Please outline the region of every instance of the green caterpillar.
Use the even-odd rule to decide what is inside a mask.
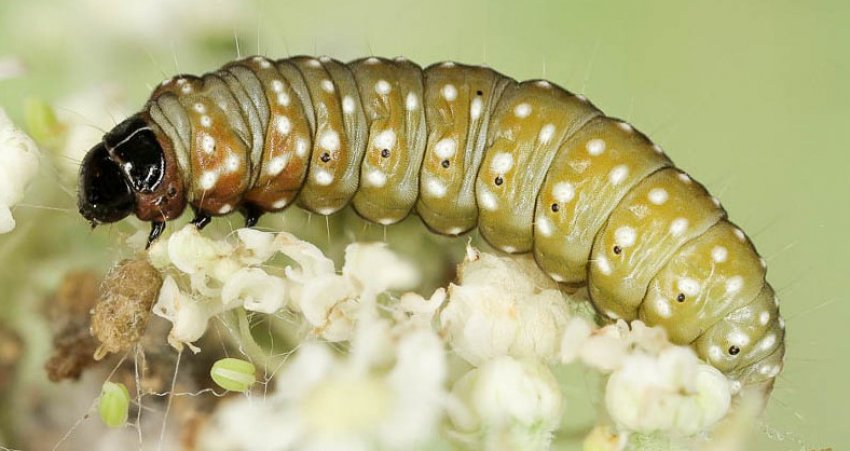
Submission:
[[[766,266],[742,231],[729,222],[718,200],[673,164],[659,147],[627,123],[606,116],[583,97],[543,80],[518,82],[488,68],[446,62],[423,69],[404,59],[365,58],[345,64],[329,58],[295,57],[275,61],[259,56],[233,62],[200,77],[183,75],[162,82],[141,112],[118,125],[85,156],[80,175],[79,205],[81,214],[94,224],[116,221],[132,214],[153,224],[149,241],[157,239],[167,221],[178,217],[189,204],[197,213],[193,222],[201,228],[214,216],[241,211],[251,227],[262,213],[282,210],[293,204],[326,216],[350,204],[363,218],[382,224],[394,224],[415,211],[433,232],[457,236],[477,226],[486,241],[509,253],[533,253],[540,267],[556,281],[575,287],[587,285],[594,305],[602,315],[664,326],[673,342],[692,345],[701,357],[736,381],[737,387],[750,386],[769,391],[782,366],[784,354],[784,324],[773,289],[765,280]]]

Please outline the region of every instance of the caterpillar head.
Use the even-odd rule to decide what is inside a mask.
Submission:
[[[140,115],[135,115],[119,124],[104,136],[103,140],[89,151],[82,162],[79,179],[78,205],[81,215],[95,225],[102,223],[116,222],[134,213],[142,220],[163,221],[178,216],[185,204],[177,170],[169,164],[171,159],[163,147],[162,140],[158,138],[158,130],[153,127]]]

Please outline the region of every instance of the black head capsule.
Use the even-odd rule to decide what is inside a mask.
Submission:
[[[119,166],[111,159],[105,145],[102,142],[89,151],[82,162],[79,180],[78,205],[80,214],[94,225],[118,221],[133,213],[135,206],[135,195],[129,182]]]
[[[81,165],[79,180],[78,205],[81,215],[94,224],[116,222],[132,214],[136,206],[136,193],[151,193],[161,184],[165,170],[165,157],[153,131],[141,117],[137,115],[124,121],[104,136],[103,142],[93,147],[86,155]]]

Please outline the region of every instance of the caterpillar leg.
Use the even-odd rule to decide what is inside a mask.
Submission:
[[[263,212],[260,208],[255,205],[248,203],[246,203],[242,206],[241,211],[245,219],[245,227],[252,227],[256,225]]]
[[[211,216],[199,210],[195,210],[195,217],[191,220],[191,224],[193,224],[198,230],[202,230],[207,225],[211,222]]]
[[[150,248],[151,244],[162,234],[165,228],[166,224],[164,221],[151,221],[151,231],[148,238],[146,249]]]

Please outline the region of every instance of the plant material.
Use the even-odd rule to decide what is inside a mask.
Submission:
[[[92,331],[101,344],[95,352],[95,359],[99,360],[108,353],[114,353],[128,350],[141,339],[149,320],[151,308],[159,295],[162,279],[160,273],[144,258],[123,260],[110,270],[100,287],[100,299],[92,315]]]
[[[256,367],[251,363],[242,359],[232,358],[224,358],[215,362],[210,371],[210,375],[214,382],[222,388],[227,390],[241,393],[247,391],[256,381]]]
[[[128,416],[130,399],[129,392],[125,385],[121,383],[115,383],[107,381],[103,385],[98,404],[98,412],[100,417],[104,424],[111,428],[116,428],[121,427],[126,423]]]

